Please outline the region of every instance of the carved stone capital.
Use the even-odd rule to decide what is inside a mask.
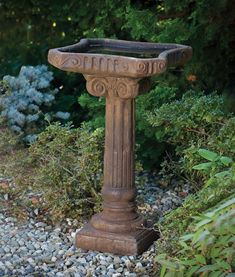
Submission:
[[[120,77],[107,77],[92,75],[84,75],[85,78],[87,82],[86,83],[86,87],[88,91],[88,92],[94,96],[101,97],[118,97],[124,99],[129,99],[134,98],[143,90],[147,91],[149,87],[149,80],[147,79],[136,78]]]

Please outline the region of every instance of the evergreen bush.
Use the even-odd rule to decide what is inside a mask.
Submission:
[[[66,121],[70,117],[69,113],[60,112],[54,113],[50,111],[50,107],[55,101],[55,95],[58,91],[58,89],[51,89],[51,82],[53,79],[53,73],[49,71],[45,65],[39,65],[37,66],[23,66],[20,71],[19,75],[15,77],[8,75],[4,77],[1,85],[0,106],[0,116],[3,124],[9,127],[14,132],[22,135],[23,139],[28,143],[32,143],[37,137],[37,133],[41,131],[46,123],[45,118],[58,118]]]

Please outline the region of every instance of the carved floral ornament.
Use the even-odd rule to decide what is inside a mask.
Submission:
[[[141,78],[115,77],[102,77],[91,75],[84,75],[85,78],[87,82],[86,85],[88,92],[94,96],[101,97],[105,97],[109,95],[111,97],[119,97],[125,99],[135,98],[138,94],[139,90],[144,89],[146,86],[147,88],[146,83],[148,83],[149,84],[147,80],[141,80]]]

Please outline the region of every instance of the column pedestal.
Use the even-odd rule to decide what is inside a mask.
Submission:
[[[87,81],[87,88],[88,92],[95,96],[106,97],[106,115],[105,138],[104,173],[104,185],[102,190],[103,204],[103,211],[93,216],[89,223],[80,231],[76,235],[76,246],[81,248],[126,255],[136,255],[141,253],[148,248],[157,237],[157,233],[151,229],[146,228],[146,224],[142,217],[136,211],[136,203],[135,205],[136,190],[134,182],[134,156],[135,134],[135,98],[147,83],[145,79],[121,77],[106,77],[90,75],[84,75]]]
[[[77,233],[76,238],[76,246],[80,248],[104,252],[109,252],[114,254],[125,255],[138,255],[148,249],[150,245],[152,245],[153,241],[158,238],[158,234],[154,230],[146,229],[136,229],[136,231],[125,233],[114,233],[102,231],[96,229],[92,227],[90,223],[89,223],[84,226],[82,230]]]

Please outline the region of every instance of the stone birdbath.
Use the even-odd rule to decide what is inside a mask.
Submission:
[[[82,73],[86,80],[87,91],[93,96],[106,98],[105,152],[104,157],[104,185],[102,189],[103,204],[101,213],[95,214],[82,230],[76,234],[76,246],[81,248],[126,255],[136,255],[145,251],[159,235],[152,228],[148,228],[142,216],[137,213],[135,204],[136,192],[134,177],[135,115],[135,98],[141,93],[146,92],[150,89],[149,82],[151,76],[162,74],[169,67],[183,65],[192,57],[192,47],[176,44],[164,44],[105,39],[81,39],[79,43],[65,47],[48,50],[48,62],[61,70],[78,73]]]

